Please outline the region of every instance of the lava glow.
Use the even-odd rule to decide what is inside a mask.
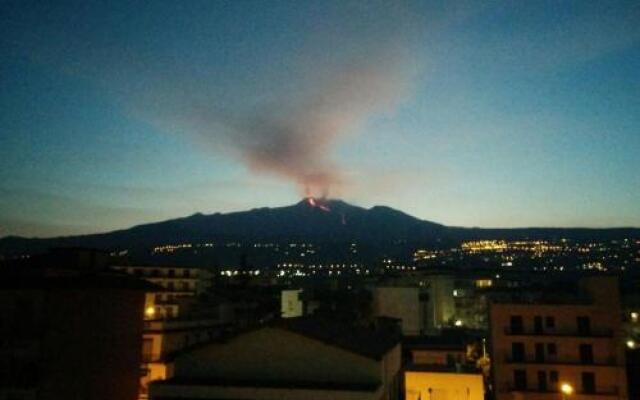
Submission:
[[[307,200],[307,202],[311,207],[318,208],[326,212],[330,212],[331,211],[329,207],[323,204],[322,204],[312,197],[308,197]]]

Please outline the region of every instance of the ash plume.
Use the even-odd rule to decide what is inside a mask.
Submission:
[[[401,66],[385,63],[376,65],[351,65],[329,77],[325,83],[320,83],[301,99],[292,102],[285,98],[250,113],[232,118],[221,116],[214,124],[222,121],[231,131],[226,139],[233,152],[244,161],[251,171],[271,174],[293,181],[307,194],[324,195],[332,188],[344,184],[346,179],[332,157],[333,149],[345,136],[356,133],[368,119],[379,114],[392,111],[408,92],[409,75]]]
[[[149,119],[172,132],[190,135],[202,148],[240,160],[253,173],[274,176],[294,183],[304,195],[324,196],[347,185],[348,177],[335,158],[335,149],[347,137],[363,132],[371,119],[391,115],[402,102],[410,98],[420,67],[411,46],[411,31],[403,10],[395,10],[394,16],[384,12],[368,17],[352,28],[347,21],[330,29],[331,35],[323,31],[306,42],[302,52],[279,62],[278,67],[284,72],[276,73],[272,83],[258,68],[255,76],[247,74],[244,81],[229,81],[224,89],[202,82],[164,81],[164,91],[151,93],[150,97],[138,102],[148,117],[148,105],[164,102]],[[367,15],[365,6],[360,14]]]

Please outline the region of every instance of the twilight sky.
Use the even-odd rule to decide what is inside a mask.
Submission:
[[[103,231],[200,212],[207,213],[292,204],[307,193],[337,197],[361,206],[384,204],[423,218],[451,225],[495,227],[530,226],[640,226],[640,3],[636,1],[428,1],[410,2],[126,1],[30,2],[2,1],[0,14],[0,235],[45,236]]]

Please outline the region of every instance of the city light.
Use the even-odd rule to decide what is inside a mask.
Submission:
[[[572,394],[574,390],[572,386],[568,383],[564,382],[566,383],[562,383],[561,388],[562,393],[565,395],[570,395]]]
[[[636,347],[636,342],[632,339],[630,339],[626,341],[626,344],[629,349],[635,349]]]
[[[145,309],[145,315],[150,318],[154,316],[155,314],[155,308],[152,306],[150,306]]]
[[[639,313],[637,312],[632,312],[630,313],[631,321],[634,322],[638,322],[639,317]]]

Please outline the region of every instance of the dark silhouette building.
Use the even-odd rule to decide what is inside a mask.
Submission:
[[[145,290],[150,289],[148,283],[132,278],[102,271],[95,267],[76,266],[76,268],[46,267],[42,261],[4,268],[0,273],[0,399],[93,399],[131,399],[137,399],[140,370]]]

